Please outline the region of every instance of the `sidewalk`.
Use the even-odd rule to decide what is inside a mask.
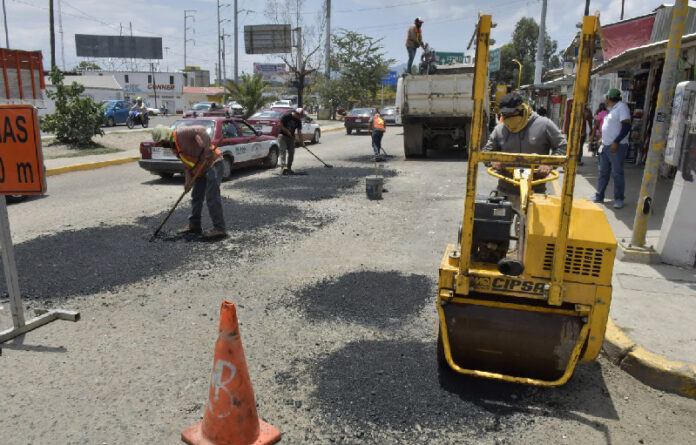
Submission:
[[[46,174],[49,176],[66,173],[74,171],[88,170],[137,161],[140,157],[139,147],[136,146],[128,148],[121,152],[88,156],[45,159],[44,163],[46,170]],[[318,121],[322,133],[344,130],[343,121],[322,121]],[[132,134],[136,132],[148,132],[152,129],[123,130],[113,131],[108,134],[116,134],[121,133]],[[45,136],[41,138],[43,142],[53,139],[53,136]]]
[[[696,321],[696,269],[686,269],[665,264],[639,264],[615,260],[613,281],[613,296],[610,315],[614,322],[609,324],[604,348],[611,358],[632,375],[650,386],[696,399]],[[618,210],[612,208],[613,182],[609,184],[604,205],[605,213],[618,241],[631,240],[633,222],[643,173],[643,166],[627,165],[625,169],[626,187],[625,208]],[[671,180],[659,179],[656,191],[654,213],[650,218],[647,235],[648,244],[657,246],[662,221],[672,184]],[[584,157],[584,166],[579,167],[575,190],[575,197],[590,198],[595,194],[598,175],[598,158]]]

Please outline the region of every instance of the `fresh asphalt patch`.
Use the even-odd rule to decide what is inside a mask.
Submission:
[[[16,245],[15,250],[20,288],[23,298],[49,300],[78,295],[88,295],[104,291],[111,291],[118,287],[165,274],[185,264],[198,261],[200,268],[212,268],[216,265],[210,258],[230,263],[243,256],[247,259],[262,248],[286,242],[294,236],[307,234],[322,227],[333,219],[329,216],[310,212],[291,205],[247,203],[223,198],[223,206],[229,237],[215,242],[197,242],[203,239],[195,235],[178,236],[175,230],[187,225],[190,206],[177,209],[161,233],[153,242],[149,241],[155,229],[164,218],[166,211],[154,216],[140,218],[132,225],[99,226],[85,229],[64,231],[39,237]],[[205,207],[203,213],[204,228],[211,223]],[[3,284],[0,291],[7,291]]]
[[[315,321],[323,321],[337,319],[353,323],[375,327],[393,327],[403,324],[407,318],[417,313],[429,301],[433,299],[436,290],[433,281],[425,275],[403,274],[396,271],[358,271],[335,277],[330,277],[295,292],[295,298],[299,306],[308,317]]]
[[[375,168],[357,167],[344,167],[336,166],[331,169],[320,167],[298,170],[305,174],[299,175],[275,175],[264,178],[258,178],[235,182],[225,186],[231,189],[241,189],[250,194],[260,194],[267,198],[295,201],[318,201],[336,198],[365,180],[366,176],[375,174]],[[386,177],[392,177],[396,175],[396,171],[384,169],[379,173]]]
[[[368,340],[349,342],[344,347],[307,362],[307,373],[315,388],[311,396],[318,404],[319,409],[326,417],[325,424],[349,425],[356,436],[379,440],[369,443],[389,443],[388,437],[383,437],[385,429],[408,431],[411,443],[450,443],[451,437],[448,433],[465,434],[470,443],[489,443],[493,437],[507,438],[502,443],[520,443],[518,433],[542,417],[554,417],[586,425],[604,434],[608,434],[602,419],[614,419],[618,418],[602,376],[600,366],[596,363],[579,366],[573,379],[561,388],[538,388],[470,377],[438,369],[434,337],[432,342],[404,340]],[[279,383],[289,382],[288,391],[297,383],[288,375],[280,374]]]

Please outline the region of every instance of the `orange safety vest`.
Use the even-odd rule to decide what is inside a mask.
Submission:
[[[374,117],[373,128],[383,130],[381,131],[386,131],[385,122],[381,117],[377,116]]]
[[[419,43],[422,42],[422,30],[415,25],[415,24],[410,26],[407,32],[406,46],[409,46],[410,34],[411,28],[415,28],[416,32],[416,36],[417,44],[421,44]]]

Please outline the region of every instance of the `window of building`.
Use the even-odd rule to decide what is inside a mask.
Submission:
[[[169,79],[169,83],[170,85],[174,85],[174,76],[170,76]]]
[[[125,75],[124,76],[125,83],[129,83],[129,77],[127,74]]]
[[[152,75],[148,75],[148,83],[152,83]]]

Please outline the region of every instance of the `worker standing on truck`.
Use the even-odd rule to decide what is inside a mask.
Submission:
[[[567,141],[558,128],[550,119],[540,116],[524,103],[522,97],[516,93],[509,93],[502,97],[499,103],[499,112],[502,118],[502,122],[497,124],[483,150],[488,151],[497,151],[513,153],[566,155]],[[506,196],[515,208],[520,209],[520,202],[519,189],[503,180],[499,180],[497,189],[500,194]],[[534,178],[538,179],[548,176],[552,167],[548,165],[541,165],[534,171]],[[510,172],[505,169],[501,162],[491,162],[492,167],[506,176],[511,176]],[[545,193],[546,187],[544,183],[534,187],[534,193]]]
[[[299,136],[300,144],[305,147],[302,131],[302,122],[301,117],[303,113],[303,108],[298,108],[283,116],[280,121],[280,131],[277,139],[280,148],[282,175],[293,175],[294,173],[291,168],[294,159],[295,147],[295,132],[297,131]],[[286,162],[286,154],[287,156],[287,165]]]
[[[408,54],[407,73],[411,75],[412,66],[418,47],[425,49],[424,43],[423,43],[421,27],[424,22],[421,17],[417,17],[414,22],[414,25],[411,25],[407,33],[406,46]]]
[[[381,117],[379,112],[375,112],[374,116],[370,120],[369,125],[369,129],[372,133],[372,145],[374,156],[376,161],[381,161],[384,159],[380,156],[381,146],[381,142],[386,129],[385,121]]]
[[[175,130],[160,125],[154,128],[152,132],[153,141],[168,146],[185,165],[185,191],[193,187],[192,195],[191,213],[188,226],[180,230],[179,234],[202,234],[201,217],[203,201],[207,203],[208,210],[213,223],[213,229],[202,235],[208,240],[227,237],[220,192],[220,185],[223,174],[223,158],[220,150],[211,144],[210,136],[205,128],[199,125],[183,126]]]

